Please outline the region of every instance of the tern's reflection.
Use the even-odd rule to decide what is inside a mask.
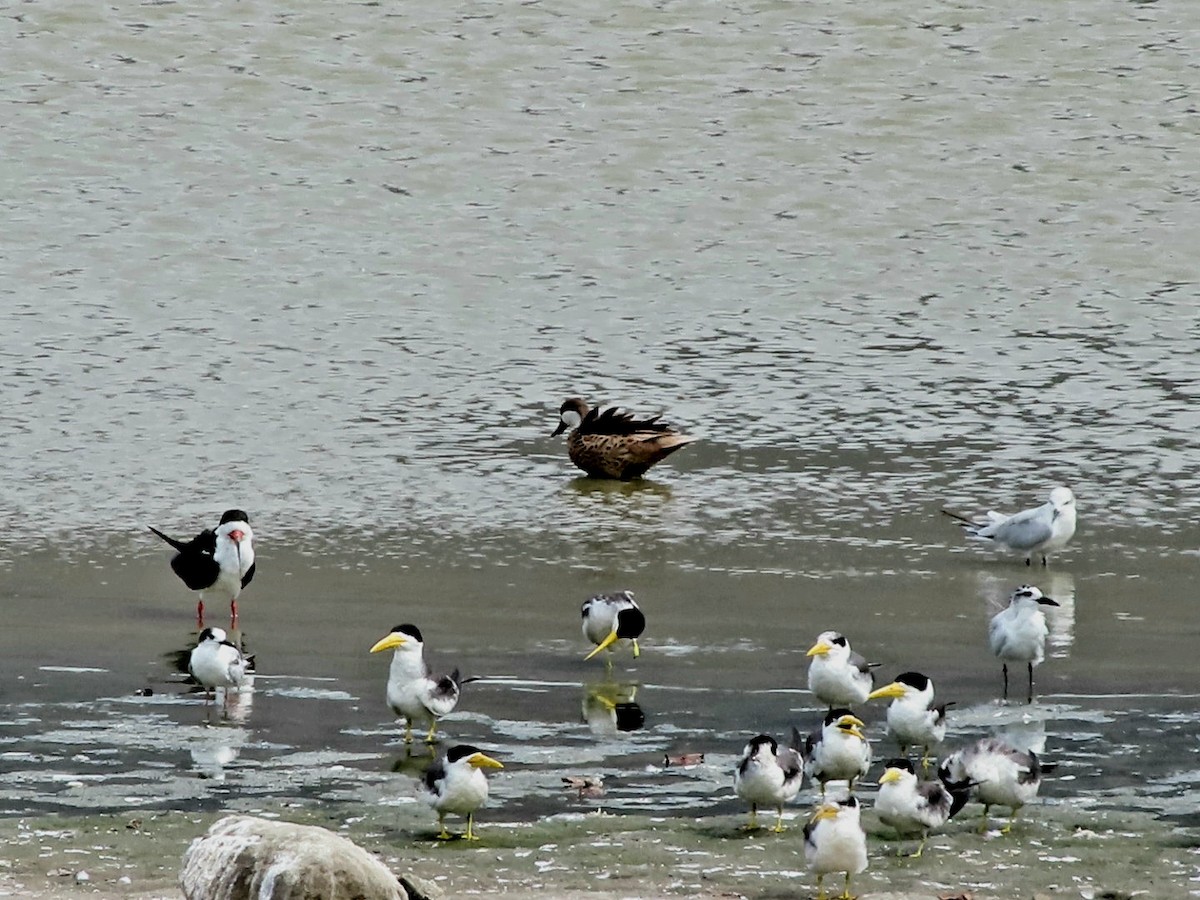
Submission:
[[[641,729],[645,722],[645,715],[635,700],[639,683],[622,683],[607,681],[593,683],[583,682],[582,718],[594,734],[602,736],[614,735],[620,732],[629,732]]]
[[[1056,570],[1051,572],[1043,572],[1037,583],[1044,593],[1058,602],[1059,606],[1045,607],[1045,612],[1049,631],[1047,655],[1054,658],[1067,658],[1075,639],[1075,596],[1076,592],[1074,576],[1069,572]]]

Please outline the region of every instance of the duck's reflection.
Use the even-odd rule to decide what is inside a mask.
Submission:
[[[639,683],[583,682],[582,718],[594,735],[609,736],[622,732],[629,732],[641,729],[645,723],[645,715],[636,700]]]

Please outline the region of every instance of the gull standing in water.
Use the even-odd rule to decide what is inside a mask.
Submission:
[[[430,723],[426,743],[434,744],[437,720],[453,711],[459,700],[461,686],[464,682],[457,668],[449,675],[435,676],[423,657],[424,644],[420,630],[413,624],[403,624],[395,627],[370,649],[371,653],[394,650],[387,686],[387,702],[396,715],[406,720],[405,743],[412,743],[413,723]]]
[[[775,806],[778,820],[772,830],[778,833],[783,831],[783,806],[798,794],[803,780],[803,760],[800,752],[801,737],[793,727],[791,747],[780,749],[772,736],[761,734],[751,739],[744,749],[735,771],[735,794],[750,803],[751,809],[747,830],[757,829],[757,806]]]
[[[237,598],[255,575],[255,557],[253,545],[253,532],[249,524],[249,516],[242,510],[230,509],[223,514],[216,529],[205,529],[189,541],[185,542],[170,537],[152,526],[148,529],[178,551],[169,564],[189,589],[200,592],[197,609],[197,620],[203,622],[204,599],[230,601],[231,618],[237,619]]]
[[[851,650],[848,640],[836,631],[825,631],[819,635],[816,643],[805,654],[811,659],[808,675],[808,685],[810,690],[819,701],[824,703],[831,709],[835,707],[852,707],[862,704],[868,699],[874,683],[872,669],[879,664],[869,664],[865,658]]]
[[[1021,750],[998,738],[983,738],[974,744],[953,753],[944,760],[939,768],[939,776],[947,783],[970,782],[976,797],[984,806],[980,832],[986,830],[990,806],[1004,806],[1011,810],[1010,818],[1000,832],[1009,833],[1020,809],[1037,797],[1043,775],[1053,771],[1056,765],[1043,764],[1032,750]]]
[[[446,814],[467,816],[467,827],[463,837],[469,841],[479,840],[473,830],[473,819],[475,811],[482,806],[488,796],[488,784],[482,768],[504,768],[501,763],[471,745],[458,745],[449,749],[444,757],[437,759],[425,772],[422,779],[425,800],[438,814],[439,831],[438,840],[450,840],[453,836],[445,827]]]
[[[646,620],[631,591],[625,591],[594,596],[583,603],[581,609],[583,635],[596,647],[584,658],[589,660],[595,655],[606,650],[610,652],[605,656],[607,667],[611,668],[614,644],[620,640],[630,640],[633,657],[637,658],[640,654],[638,639],[644,632]]]
[[[897,742],[902,755],[906,754],[909,746],[919,746],[922,750],[922,769],[928,770],[930,748],[940,744],[944,739],[946,731],[946,711],[952,702],[934,706],[934,689],[932,680],[923,674],[916,672],[906,672],[897,676],[894,681],[877,689],[870,694],[868,699],[891,699],[887,712],[887,723],[889,732]]]
[[[835,872],[845,872],[844,891],[838,896],[838,900],[855,900],[850,891],[851,877],[867,869],[866,837],[861,825],[861,809],[856,798],[850,797],[835,803],[824,803],[818,806],[804,830],[805,855],[808,866],[816,875],[818,892],[816,900],[826,900],[827,896],[823,883],[825,875]]]
[[[989,541],[1008,550],[1025,554],[1026,565],[1031,565],[1034,555],[1041,555],[1042,565],[1046,565],[1049,554],[1063,548],[1072,538],[1077,527],[1076,498],[1068,487],[1058,486],[1051,491],[1047,503],[1009,516],[992,511],[986,513],[987,522],[980,522],[943,508],[943,513],[957,520],[969,536],[978,540]]]
[[[1027,703],[1033,703],[1033,669],[1043,661],[1048,630],[1046,618],[1040,606],[1059,606],[1056,601],[1043,595],[1039,588],[1023,584],[1013,593],[1008,606],[990,619],[988,634],[990,650],[1004,662],[1002,667],[1004,684],[1003,700],[1007,700],[1008,688],[1008,662],[1025,662],[1028,669],[1028,686]]]
[[[968,800],[971,786],[969,780],[948,784],[938,781],[918,781],[913,764],[906,759],[893,759],[885,762],[885,771],[879,780],[879,789],[876,796],[875,808],[882,822],[895,830],[900,839],[915,834],[920,834],[920,844],[911,857],[921,857],[930,832],[940,827],[961,810]]]

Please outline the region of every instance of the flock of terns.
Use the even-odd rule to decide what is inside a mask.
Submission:
[[[794,727],[786,746],[764,733],[746,743],[734,773],[734,792],[751,807],[747,829],[756,829],[758,808],[773,808],[777,814],[772,831],[783,832],[783,807],[797,797],[806,777],[820,791],[803,831],[806,859],[817,880],[819,898],[826,897],[823,879],[830,873],[844,873],[843,900],[849,900],[852,877],[867,868],[867,847],[854,786],[869,772],[873,754],[863,721],[853,710],[869,701],[888,699],[887,729],[900,754],[885,762],[874,804],[880,819],[901,838],[919,838],[914,856],[920,856],[930,833],[947,823],[972,797],[983,804],[982,830],[994,805],[1009,808],[1008,832],[1020,808],[1036,797],[1046,766],[1031,750],[1021,750],[997,738],[985,738],[941,758],[930,778],[931,755],[946,738],[948,704],[935,705],[933,680],[918,671],[905,672],[875,689],[873,668],[837,631],[824,631],[809,650],[808,690],[827,708],[821,728],[804,738]],[[640,420],[614,408],[601,411],[574,397],[562,403],[556,435],[568,430],[569,458],[590,476],[631,480],[694,439],[653,418]],[[170,566],[189,588],[201,594],[196,613],[202,622],[204,600],[229,600],[232,621],[237,622],[237,598],[255,575],[253,533],[245,511],[227,510],[215,529],[206,529],[187,542],[150,528],[176,551]],[[393,651],[386,692],[388,707],[405,722],[405,743],[412,743],[414,726],[426,729],[425,742],[435,743],[438,720],[456,709],[465,680],[458,671],[435,675],[425,661],[423,633],[413,624],[399,624],[370,648],[370,653]],[[1068,544],[1076,529],[1075,497],[1068,487],[1055,487],[1044,505],[1009,516],[990,511],[983,522],[946,510],[970,537],[1024,555],[1027,566]],[[447,814],[466,817],[465,839],[474,840],[474,814],[488,798],[488,784],[482,770],[504,766],[476,747],[457,744],[430,764],[422,779],[423,797],[437,814],[440,840],[453,837],[444,824]],[[1032,585],[1021,585],[988,625],[990,651],[1002,661],[1004,700],[1009,696],[1009,663],[1027,666],[1027,702],[1033,702],[1033,668],[1043,661],[1048,631],[1043,606],[1058,604]],[[603,652],[610,668],[614,649],[627,644],[636,659],[647,620],[631,591],[593,596],[582,605],[582,633],[594,647],[587,659]],[[219,627],[205,627],[189,657],[189,673],[209,692],[239,688],[253,664]],[[836,796],[827,789],[836,782],[846,785]],[[918,751],[915,763],[907,757],[910,748]]]

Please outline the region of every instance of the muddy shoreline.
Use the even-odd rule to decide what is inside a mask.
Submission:
[[[800,832],[802,809],[792,809],[787,833],[742,833],[740,815],[665,818],[597,812],[556,815],[536,822],[507,820],[502,809],[486,809],[480,820],[481,841],[438,843],[430,817],[418,805],[337,806],[326,804],[238,810],[331,828],[381,857],[393,871],[430,880],[451,897],[477,895],[585,897],[724,897],[767,898],[815,895],[814,881],[805,868]],[[862,897],[907,898],[969,895],[978,900],[1042,896],[1097,898],[1143,895],[1169,898],[1194,896],[1199,855],[1194,836],[1146,813],[1074,808],[1068,803],[1044,803],[1025,811],[1011,835],[1000,835],[996,818],[986,834],[977,833],[979,807],[973,804],[942,834],[935,836],[921,859],[897,857],[898,846],[868,811],[864,820],[870,836],[870,867],[854,884]],[[4,820],[0,895],[34,898],[98,897],[177,898],[178,863],[187,844],[223,814],[141,810],[123,814],[57,815]]]

